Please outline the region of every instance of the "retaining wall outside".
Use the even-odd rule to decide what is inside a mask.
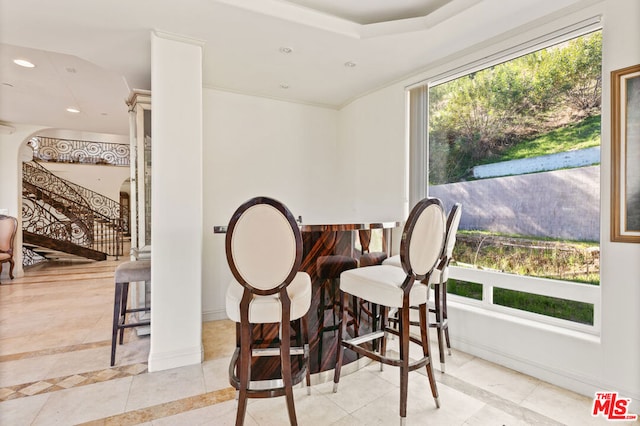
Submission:
[[[510,234],[578,240],[600,241],[600,165],[587,167],[489,179],[433,186],[429,186],[429,196],[441,198],[448,212],[455,201],[462,204],[462,214],[460,229],[471,230],[484,230]]]
[[[521,159],[506,161],[473,167],[473,174],[475,178],[485,178],[502,176],[517,175],[521,174],[555,170],[564,168],[581,167],[598,164],[600,161],[600,146],[583,149]]]

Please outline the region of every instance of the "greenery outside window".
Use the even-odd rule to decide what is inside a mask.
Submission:
[[[599,170],[602,31],[594,31],[456,78],[429,83],[428,89],[427,116],[428,130],[428,194],[442,199],[448,208],[456,201],[463,204],[463,216],[454,253],[454,265],[493,271],[599,286],[599,211],[600,205]],[[593,325],[594,308],[587,303],[497,287],[491,292],[494,304]],[[449,292],[476,299],[482,299],[482,290],[477,283],[452,280]]]

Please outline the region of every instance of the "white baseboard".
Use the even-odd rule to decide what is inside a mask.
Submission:
[[[229,319],[227,315],[225,310],[215,310],[211,311],[207,311],[202,313],[202,321],[205,322]]]
[[[204,358],[204,350],[202,344],[198,347],[188,348],[186,349],[161,353],[150,353],[148,360],[148,371],[151,372],[159,371],[196,364],[200,364]]]

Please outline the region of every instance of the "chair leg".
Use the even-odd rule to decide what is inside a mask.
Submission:
[[[289,320],[288,322],[289,315],[287,314],[283,315],[283,325],[281,328],[281,334],[282,333],[280,346],[281,358],[281,366],[282,378],[284,386],[288,412],[290,422],[293,426],[297,425],[297,421],[294,403],[293,392],[293,386],[290,347],[290,327],[288,326]],[[288,308],[283,306],[283,310]]]
[[[305,350],[305,356],[304,354],[306,372],[306,376],[307,394],[310,395],[311,391],[310,369],[309,350],[309,342],[308,325],[308,321],[306,315],[301,318],[302,325],[303,339],[302,344]]]
[[[347,320],[346,315],[347,317],[345,306],[348,301],[348,295],[340,290],[340,295],[342,302],[340,305],[340,318],[338,326],[338,332],[336,350],[337,350],[336,359],[336,363],[334,373],[334,380],[333,393],[337,392],[338,383],[339,383],[340,376],[344,353],[345,349],[342,344],[344,330],[346,327]]]
[[[333,278],[329,280],[330,285],[329,292],[329,297],[331,305],[332,320],[332,324],[335,328],[336,324],[336,309],[335,311],[336,303],[336,298],[339,296],[335,293],[339,292],[339,284],[337,279]]]
[[[401,425],[406,420],[408,385],[409,361],[409,329],[410,325],[409,314],[409,310],[408,305],[400,309],[400,358],[401,362],[400,369],[400,409]]]
[[[236,420],[236,426],[243,426],[245,417],[248,395],[248,391],[251,372],[251,337],[250,324],[247,322],[240,326],[240,359],[239,359],[236,367],[239,380],[238,405]]]
[[[320,294],[318,310],[317,309],[318,321],[317,335],[318,341],[318,348],[317,361],[319,366],[321,365],[323,348],[323,338],[324,334],[323,332],[324,324],[325,302],[325,290],[326,280],[322,280],[320,286]]]
[[[303,342],[302,325],[302,319],[300,318],[291,323],[291,325],[295,330],[295,337],[296,347],[303,347],[304,341]],[[302,369],[304,366],[304,358],[297,357],[298,361],[298,368]]]
[[[443,317],[442,312],[443,302],[441,294],[442,288],[441,284],[434,284],[434,292],[435,296],[434,305],[435,323],[437,335],[439,355],[440,364],[441,368],[441,372],[445,373],[445,361],[444,346],[443,342],[444,338],[443,333]]]
[[[378,309],[383,310],[386,308],[382,306],[378,307],[378,305],[370,302],[371,311],[370,309],[371,317],[371,327],[372,331],[377,331],[378,323],[378,313],[379,315]],[[372,342],[373,346],[373,351],[378,350],[379,343],[377,339]],[[385,330],[384,326],[380,326],[380,330]],[[382,370],[382,364],[381,365],[381,372]]]
[[[448,353],[451,357],[451,347],[449,333],[448,325],[447,302],[447,283],[446,281],[441,284],[442,290],[442,319],[444,326],[444,331]]]
[[[15,279],[14,278],[13,272],[15,264],[13,259],[10,259],[9,263],[10,263],[9,275],[11,280]]]
[[[122,283],[116,283],[115,286],[114,307],[113,314],[112,335],[111,356],[111,361],[110,365],[114,367],[115,361],[116,345],[118,330],[119,332],[119,326],[121,307],[121,301]]]
[[[354,330],[354,336],[357,337],[359,336],[359,321],[357,313],[358,299],[356,296],[352,296],[352,306],[353,304],[352,318]]]
[[[384,306],[380,306],[380,323],[379,321],[380,328],[384,333],[380,343],[380,352],[381,356],[386,357],[387,335],[387,320],[389,308]],[[384,363],[380,362],[380,371],[383,371]],[[374,331],[376,331],[374,327]],[[376,306],[378,305],[373,305]]]
[[[129,284],[127,281],[126,283],[122,283],[121,292],[121,297],[120,318],[123,324],[126,322],[126,312],[128,304],[128,300]],[[122,346],[123,342],[125,328],[120,328],[119,344]]]
[[[429,330],[429,326],[427,317],[428,313],[428,309],[426,304],[424,304],[419,306],[420,327],[421,333],[423,353],[425,357],[430,357],[429,361],[426,365],[426,369],[429,380],[432,394],[437,408],[440,408],[439,397],[432,364],[433,364],[430,352],[430,345],[428,332]]]

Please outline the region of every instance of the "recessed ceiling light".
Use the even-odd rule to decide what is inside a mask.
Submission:
[[[285,54],[289,54],[293,52],[293,49],[290,47],[282,47],[278,50],[282,53]]]
[[[352,61],[349,61],[344,63],[344,66],[348,68],[352,68],[356,67],[357,64],[356,63]]]
[[[35,66],[34,64],[27,60],[23,59],[15,59],[13,62],[18,65],[27,68],[34,68]]]
[[[280,86],[283,89],[288,89],[289,87],[289,85],[285,83],[281,83]]]
[[[70,107],[66,109],[66,111],[72,113],[76,113],[74,114],[80,113],[80,110],[76,108],[72,107]]]

